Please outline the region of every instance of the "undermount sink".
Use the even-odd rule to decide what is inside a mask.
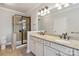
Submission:
[[[56,42],[67,44],[68,44],[72,43],[68,41],[63,39],[58,39],[60,40],[56,40]]]

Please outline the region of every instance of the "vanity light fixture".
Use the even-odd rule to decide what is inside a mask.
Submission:
[[[41,10],[39,10],[38,13],[38,15],[41,15]]]
[[[67,7],[71,4],[67,3],[58,3],[54,6],[59,10],[60,10],[64,7]]]
[[[50,12],[47,6],[46,7],[41,9],[41,10],[38,11],[38,15],[41,16],[43,16],[50,13]]]
[[[45,13],[49,14],[50,12],[47,6],[46,6],[44,10],[45,12]],[[45,11],[45,9],[46,9],[46,10]]]
[[[44,9],[45,8],[41,9],[41,16],[44,16],[45,14]]]
[[[68,3],[63,6],[66,7],[67,7],[71,4]]]
[[[59,10],[63,8],[61,7],[60,5],[57,9]]]

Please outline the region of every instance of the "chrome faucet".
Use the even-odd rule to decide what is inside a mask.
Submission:
[[[67,33],[61,33],[63,34],[59,37],[64,39],[66,40],[69,40],[70,38],[71,37],[67,36]]]
[[[42,32],[39,32],[40,35],[44,35],[48,32],[46,31]]]

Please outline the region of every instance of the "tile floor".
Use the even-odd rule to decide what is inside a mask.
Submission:
[[[8,47],[4,50],[0,50],[0,56],[33,56],[33,54],[31,53],[26,53],[26,47],[16,48],[18,49],[12,50],[11,47]]]

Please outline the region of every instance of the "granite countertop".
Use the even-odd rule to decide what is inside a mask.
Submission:
[[[69,39],[71,40],[59,39],[61,38],[57,36],[45,35],[35,34],[31,34],[32,36],[40,38],[51,42],[55,42],[61,44],[72,48],[79,49],[79,41],[74,39],[75,40]]]

